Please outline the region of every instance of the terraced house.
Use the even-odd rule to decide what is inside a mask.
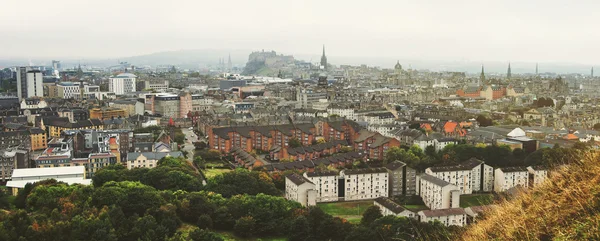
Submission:
[[[234,146],[238,147],[248,152],[252,152],[252,150],[273,151],[278,151],[282,148],[288,148],[290,139],[296,139],[306,146],[310,145],[315,139],[316,130],[314,125],[310,123],[305,123],[301,124],[290,124],[267,126],[248,126],[213,128],[209,129],[208,135],[210,149],[218,150],[223,153],[229,153]]]
[[[386,137],[380,134],[375,132],[371,132],[365,129],[363,129],[357,134],[353,144],[356,151],[363,152],[367,153],[369,159],[373,159],[380,160],[384,158],[385,152],[392,147],[399,147],[400,143],[397,139],[393,138]]]

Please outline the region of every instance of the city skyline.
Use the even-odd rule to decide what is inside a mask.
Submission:
[[[72,1],[51,2],[35,1],[36,8],[26,7],[22,2],[9,0],[0,11],[0,32],[5,37],[0,40],[1,46],[12,46],[0,53],[0,58],[117,58],[184,49],[273,49],[279,52],[298,54],[320,53],[315,49],[325,43],[331,56],[345,56],[393,58],[438,61],[458,61],[481,62],[493,61],[530,62],[556,62],[595,65],[594,53],[600,49],[592,43],[600,41],[600,34],[590,30],[600,17],[581,13],[600,5],[592,1],[584,1],[566,7],[559,1],[533,1],[525,3],[514,1],[504,1],[500,3],[480,3],[476,1],[465,1],[460,4],[437,1],[423,3],[379,1],[368,5],[344,1],[343,12],[338,1],[306,3],[291,3],[264,1],[198,4],[186,0],[176,5],[130,1],[126,2],[106,1],[101,4],[87,5]]]

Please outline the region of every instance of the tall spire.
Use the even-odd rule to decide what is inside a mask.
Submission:
[[[591,71],[591,76],[593,79],[594,75],[594,69],[592,66]]]
[[[536,75],[540,74],[538,72],[538,63],[536,63],[535,74]]]
[[[479,81],[481,82],[478,85],[484,84],[485,82],[484,66],[482,63],[482,67]]]
[[[507,79],[510,79],[511,77],[511,66],[509,61],[508,66],[507,75]]]
[[[232,65],[231,56],[229,53],[228,60],[228,64],[227,66],[229,73],[232,69]]]
[[[327,70],[328,66],[327,65],[327,58],[325,54],[325,48],[323,44],[323,51],[320,64],[321,64],[321,67],[322,65],[324,69]]]

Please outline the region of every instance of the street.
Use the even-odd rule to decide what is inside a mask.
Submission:
[[[193,143],[197,141],[198,139],[197,135],[191,130],[187,128],[181,128],[182,131],[186,138],[183,147],[181,148],[181,152],[186,151],[188,152],[187,157],[188,162],[190,162],[194,168],[196,168],[193,164],[194,157],[195,147]],[[205,185],[207,181],[203,180],[203,184]],[[204,177],[203,173],[202,176]],[[200,170],[197,171],[200,172]]]

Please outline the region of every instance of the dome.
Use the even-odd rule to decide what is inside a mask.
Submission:
[[[398,61],[394,68],[398,70],[402,70],[402,65],[398,62],[400,61]]]

